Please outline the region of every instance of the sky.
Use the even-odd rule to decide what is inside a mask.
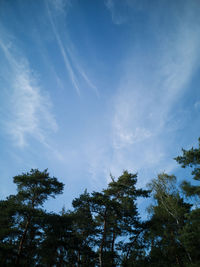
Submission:
[[[105,188],[110,179],[110,174],[117,178],[125,170],[138,174],[138,187],[143,187],[160,172],[174,173],[181,179],[182,172],[173,158],[181,154],[181,149],[196,146],[200,130],[200,0],[29,0],[0,0],[0,152],[0,170],[1,176],[0,199],[16,192],[16,187],[12,181],[12,177],[35,168],[42,170],[48,168],[50,174],[65,184],[64,194],[55,200],[48,202],[47,209],[60,211],[64,204],[69,209],[72,200],[87,188],[89,192]]]

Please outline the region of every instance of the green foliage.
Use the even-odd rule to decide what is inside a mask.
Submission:
[[[172,176],[163,173],[158,175],[157,179],[153,179],[149,186],[151,190],[156,203],[150,207],[149,211],[152,215],[151,219],[150,219],[146,233],[146,237],[150,245],[150,252],[149,256],[152,264],[156,264],[158,257],[160,260],[158,264],[160,266],[182,266],[186,263],[190,263],[191,259],[189,252],[181,240],[181,235],[184,226],[187,219],[186,214],[190,212],[190,204],[185,203],[183,199],[181,198],[178,190],[176,187],[176,177],[172,175]]]
[[[189,253],[191,257],[192,261],[195,265],[193,266],[200,266],[200,252],[199,248],[200,242],[200,209],[198,208],[199,209],[192,210],[191,213],[188,213],[187,218],[187,220],[182,230],[181,235],[181,242],[182,242]]]
[[[199,147],[197,148],[193,148],[193,146],[190,150],[186,150],[182,149],[183,155],[176,158],[175,159],[183,168],[190,167],[192,168],[192,173],[194,180],[200,182],[200,137],[199,139]],[[182,184],[182,188],[186,195],[190,197],[192,196],[196,196],[200,197],[200,185],[191,185],[191,183],[187,181],[184,181]]]
[[[32,169],[29,173],[24,173],[21,175],[16,176],[12,179],[17,186],[18,194],[17,196],[20,201],[31,207],[39,206],[43,204],[49,197],[51,197],[55,198],[56,195],[62,193],[64,186],[64,185],[56,180],[58,179],[54,177],[52,178],[50,177],[48,171],[47,173],[47,169],[42,172],[36,169]]]
[[[41,227],[41,219],[44,214],[44,212],[38,208],[43,205],[44,201],[48,199],[48,197],[55,197],[55,195],[62,193],[64,185],[62,183],[58,182],[56,178],[51,178],[46,169],[42,172],[33,169],[28,173],[24,173],[13,178],[13,182],[17,184],[18,193],[14,196],[9,196],[6,201],[1,201],[1,230],[0,236],[1,240],[1,250],[2,254],[1,261],[2,266],[21,266],[25,265],[30,266],[34,266],[35,259],[33,256],[37,250],[42,232]],[[9,252],[12,256],[8,257]]]
[[[0,201],[0,266],[26,266],[51,267],[55,266],[66,267],[115,267],[172,266],[195,267],[200,266],[200,254],[199,250],[200,240],[200,208],[194,205],[193,199],[188,203],[184,201],[183,195],[177,185],[176,176],[164,173],[160,174],[148,184],[149,190],[137,189],[137,175],[124,171],[118,180],[111,176],[111,181],[106,188],[99,192],[88,193],[86,189],[83,194],[73,200],[72,205],[73,209],[68,211],[63,208],[60,213],[47,213],[43,208],[43,204],[50,197],[54,197],[63,192],[64,185],[55,178],[50,176],[47,170],[41,171],[32,169],[30,172],[15,176],[13,180],[17,187],[17,194]],[[190,165],[196,184],[200,179],[200,148],[183,151],[183,155],[175,158],[184,168]],[[138,197],[146,198],[151,196],[153,203],[148,207],[149,217],[147,221],[141,221],[137,206]],[[199,198],[199,185],[195,184],[191,185],[188,181],[184,181],[181,186],[185,195]]]

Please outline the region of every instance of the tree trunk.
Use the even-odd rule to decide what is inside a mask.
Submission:
[[[26,238],[26,233],[27,235],[28,228],[30,224],[31,219],[32,218],[28,217],[25,227],[22,237],[20,241],[20,242],[17,255],[16,262],[15,261],[16,266],[19,266],[20,262],[20,258],[23,250],[23,245]]]
[[[103,235],[100,247],[99,254],[99,259],[100,267],[103,267],[103,249],[105,241],[106,233],[107,224],[106,219],[106,212],[105,210],[104,217],[104,226]]]
[[[80,259],[80,251],[78,251],[78,256],[77,267],[79,267]]]
[[[177,254],[176,255],[176,262],[179,267],[180,265],[179,260]]]
[[[114,245],[116,236],[114,231],[113,233],[112,243],[111,250],[111,254],[112,252],[111,257],[111,266],[113,267],[114,265]]]

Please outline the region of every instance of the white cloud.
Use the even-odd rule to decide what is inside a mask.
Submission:
[[[66,69],[69,75],[73,85],[75,88],[79,96],[80,94],[80,90],[77,79],[76,78],[74,71],[70,63],[69,57],[68,56],[66,52],[63,44],[59,34],[56,28],[56,26],[52,17],[51,12],[49,8],[48,3],[47,4],[47,9],[49,17],[50,22],[54,33],[58,44],[65,64]]]
[[[194,106],[196,110],[200,110],[200,101],[196,101],[194,105]]]
[[[88,77],[81,67],[78,65],[77,64],[77,60],[76,63],[75,62],[75,60],[73,60],[75,64],[76,64],[76,67],[82,77],[88,86],[92,89],[93,89],[97,96],[99,96],[99,92],[98,89]]]
[[[96,87],[86,74],[84,70],[82,68],[79,61],[77,59],[72,51],[69,46],[70,46],[71,42],[68,36],[67,45],[66,47],[63,41],[56,26],[56,22],[54,21],[54,17],[56,13],[58,10],[57,6],[55,6],[55,2],[53,6],[50,6],[50,3],[46,2],[48,16],[57,42],[61,53],[63,57],[64,63],[68,74],[73,85],[76,90],[79,97],[81,92],[80,87],[79,76],[83,76],[82,77],[84,81],[96,94],[98,97],[99,93],[97,87]],[[66,2],[64,0],[60,2]],[[62,7],[65,5],[61,5]]]
[[[199,61],[200,55],[199,51],[200,43],[200,37],[199,22],[190,9],[185,9],[186,14],[183,14],[173,31],[168,33],[167,38],[164,31],[164,34],[159,33],[159,46],[156,51],[154,62],[152,58],[148,59],[148,53],[145,62],[141,62],[144,56],[134,50],[129,52],[129,57],[125,63],[124,67],[115,98],[114,110],[112,122],[113,157],[112,168],[119,172],[120,168],[134,168],[139,171],[145,168],[154,168],[158,170],[161,168],[171,170],[175,165],[169,157],[173,146],[172,140],[168,140],[169,128],[172,123],[170,113],[176,111],[175,106],[178,102],[180,98],[186,91],[194,73],[199,65]],[[152,67],[151,72],[144,67],[147,61],[152,62]]]
[[[143,7],[145,4],[145,2],[140,0],[106,0],[105,2],[106,8],[110,11],[111,15],[112,21],[114,24],[119,25],[123,24],[127,22],[131,19],[133,15],[130,11],[133,11],[134,9],[139,10],[143,9]]]
[[[163,88],[165,101],[173,101],[177,95],[185,90],[187,85],[195,71],[198,64],[199,58],[199,53],[200,39],[199,37],[200,31],[195,27],[191,30],[190,25],[185,23],[177,33],[177,38],[175,42],[171,44],[170,40],[166,41],[166,46],[164,50],[164,56],[161,62],[161,70],[159,74],[161,78],[164,82],[163,83]],[[171,47],[170,51],[167,46]]]
[[[58,127],[56,121],[54,117],[50,111],[51,107],[51,102],[47,94],[44,94],[41,89],[35,76],[31,70],[28,62],[26,58],[22,56],[18,57],[13,51],[17,51],[13,44],[6,45],[4,41],[0,39],[0,47],[3,51],[7,61],[10,67],[10,71],[11,75],[8,77],[7,84],[9,88],[12,88],[10,98],[10,113],[9,120],[5,122],[5,124],[8,134],[12,137],[15,144],[20,147],[23,147],[28,144],[27,138],[30,137],[35,138],[45,145],[49,146],[46,139],[49,131],[56,131]]]
[[[111,13],[111,15],[113,23],[118,25],[122,24],[126,21],[126,17],[123,13],[122,15],[121,12],[117,12],[116,2],[115,2],[112,0],[109,0],[105,1],[105,3],[107,8]],[[122,3],[125,4],[127,3]],[[119,2],[118,0],[117,2]]]
[[[119,149],[142,141],[147,138],[149,138],[152,134],[149,130],[138,126],[137,125],[135,129],[132,129],[132,127],[128,126],[128,122],[125,122],[121,116],[119,118],[117,114],[116,113],[116,117],[114,119],[114,136],[113,145],[115,149]]]
[[[68,5],[69,7],[71,3],[71,0],[48,0],[50,3],[51,1],[51,3],[58,12],[65,12],[65,11]]]

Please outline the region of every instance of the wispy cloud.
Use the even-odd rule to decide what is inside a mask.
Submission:
[[[199,63],[200,54],[199,51],[200,39],[200,35],[199,24],[194,23],[192,29],[190,19],[193,20],[190,17],[189,20],[182,24],[177,31],[177,36],[175,41],[170,40],[166,40],[166,43],[164,47],[160,68],[159,76],[163,84],[162,88],[164,93],[163,97],[164,101],[170,101],[176,100],[176,98],[179,93],[183,93],[191,79],[192,75],[194,74]]]
[[[196,110],[200,110],[200,101],[196,101],[194,105],[194,106]]]
[[[74,62],[76,65],[76,67],[82,77],[88,86],[92,89],[93,89],[96,95],[99,96],[99,91],[98,89],[94,84],[88,77],[82,68],[78,65],[77,64],[78,63],[75,63],[75,60],[73,60]]]
[[[105,3],[106,8],[108,9],[111,15],[112,21],[114,24],[119,25],[123,24],[129,21],[133,15],[132,12],[134,9],[141,10],[145,4],[145,1],[139,0],[122,0],[124,1],[118,0],[106,0]]]
[[[71,4],[71,0],[54,0],[52,1],[51,2],[51,3],[58,12],[65,13],[66,9],[67,11],[67,6],[68,8]]]
[[[126,20],[126,19],[123,14],[119,13],[121,14],[116,14],[116,6],[113,0],[108,0],[104,2],[106,3],[105,4],[107,8],[111,13],[111,15],[113,23],[118,25],[123,24]]]
[[[48,145],[46,138],[49,131],[56,131],[58,127],[55,119],[50,110],[51,108],[51,103],[50,99],[47,94],[42,91],[36,76],[32,71],[29,65],[28,61],[23,55],[17,56],[16,53],[17,49],[12,43],[4,41],[2,38],[0,41],[0,47],[3,52],[7,62],[10,68],[10,75],[7,79],[7,87],[12,88],[10,98],[10,112],[9,121],[3,122],[9,135],[12,137],[15,144],[20,147],[23,147],[28,144],[28,138],[30,137],[34,138],[38,140],[43,144]]]
[[[46,4],[48,16],[57,42],[65,64],[66,70],[70,78],[73,85],[76,90],[78,95],[80,96],[81,92],[79,77],[81,76],[86,84],[97,94],[95,95],[99,95],[98,89],[97,88],[89,78],[86,74],[84,70],[82,68],[79,61],[77,59],[72,51],[73,50],[69,48],[71,42],[68,36],[67,45],[64,44],[58,30],[56,26],[56,23],[54,19],[55,16],[57,11],[60,11],[60,9],[65,10],[66,3],[68,2],[69,5],[69,1],[63,0],[57,0],[52,6],[52,2],[46,1]],[[64,16],[67,14],[63,14]]]
[[[177,137],[184,122],[187,118],[182,111],[178,111],[178,107],[184,94],[187,94],[190,89],[189,85],[195,72],[199,66],[199,56],[200,36],[198,28],[200,24],[192,14],[189,15],[191,9],[185,9],[185,13],[179,19],[173,31],[165,29],[162,33],[158,33],[158,43],[155,44],[156,50],[151,49],[151,54],[147,53],[142,43],[141,50],[132,45],[123,65],[121,65],[121,73],[113,100],[110,104],[113,113],[106,116],[111,119],[111,129],[104,129],[104,131],[110,131],[111,139],[106,142],[100,136],[91,150],[87,148],[87,155],[90,173],[93,179],[94,184],[103,177],[109,178],[110,171],[115,176],[119,176],[124,168],[134,172],[139,172],[139,184],[143,186],[155,175],[162,171],[170,172],[174,171],[177,166],[173,158],[180,149],[180,142],[178,142]],[[152,30],[156,35],[156,27]]]
[[[173,140],[167,140],[174,123],[174,118],[176,121],[176,105],[181,97],[189,90],[188,86],[193,76],[199,65],[200,52],[199,54],[200,38],[199,21],[190,9],[185,9],[185,13],[179,18],[175,29],[166,36],[164,33],[159,35],[159,45],[155,54],[155,60],[149,59],[152,63],[151,76],[149,76],[149,72],[145,67],[146,62],[148,62],[148,54],[145,62],[142,61],[143,56],[130,50],[129,57],[124,65],[124,69],[119,84],[115,98],[114,110],[112,124],[113,161],[111,169],[128,168],[132,166],[138,171],[143,168],[153,167],[158,170],[163,167],[166,170],[172,170],[175,165],[168,157],[171,152],[174,145]],[[178,130],[178,120],[176,127]]]
[[[49,17],[50,22],[54,33],[58,44],[65,64],[66,69],[71,79],[72,83],[76,90],[79,96],[80,94],[80,90],[77,79],[76,78],[75,74],[69,60],[69,58],[66,52],[63,44],[59,34],[56,28],[56,26],[52,17],[51,12],[48,5],[48,1],[47,4],[47,9]]]

